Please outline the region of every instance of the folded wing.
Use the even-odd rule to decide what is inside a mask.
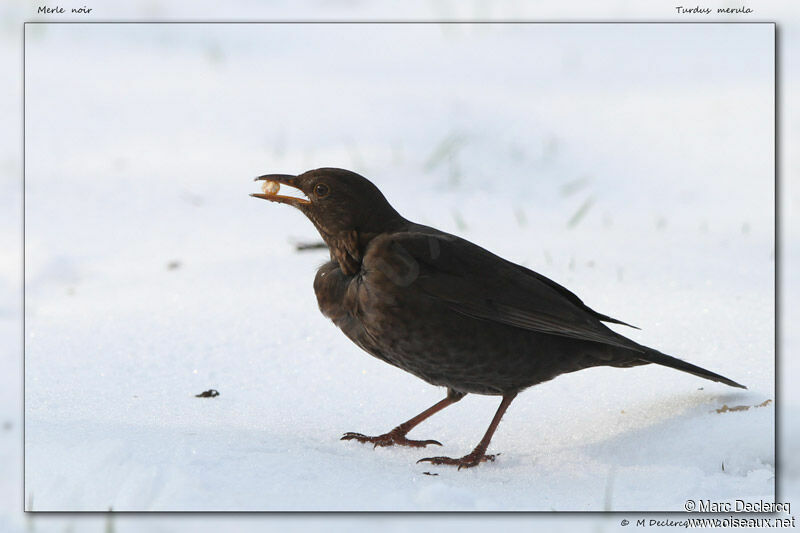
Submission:
[[[389,256],[406,265],[413,261],[417,265],[418,272],[413,282],[414,286],[430,297],[446,304],[451,310],[477,319],[497,322],[532,331],[611,345],[643,353],[645,348],[607,328],[601,321],[628,324],[593,311],[575,295],[562,286],[535,272],[505,260],[476,245],[452,235],[421,227],[424,231],[393,234],[381,245],[388,248]]]

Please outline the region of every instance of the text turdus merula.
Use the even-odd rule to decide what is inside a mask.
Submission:
[[[656,363],[735,387],[746,388],[722,376],[637,343],[607,328],[603,322],[629,325],[588,308],[574,293],[540,274],[503,259],[462,238],[406,220],[392,208],[378,188],[362,176],[343,169],[321,168],[298,175],[275,174],[260,176],[264,192],[253,196],[297,207],[313,223],[329,248],[331,260],[319,268],[313,284],[320,309],[361,349],[432,384],[448,388],[446,398],[383,435],[373,437],[348,432],[341,439],[372,443],[376,446],[403,445],[420,447],[439,442],[410,440],[405,435],[419,423],[470,393],[502,396],[501,403],[484,437],[473,451],[462,458],[432,457],[419,460],[468,468],[495,457],[486,453],[491,438],[508,406],[520,391],[562,374],[596,366],[628,367]],[[281,186],[289,186],[303,192],[297,197],[278,194]]]

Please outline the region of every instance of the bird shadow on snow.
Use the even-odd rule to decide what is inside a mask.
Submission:
[[[688,498],[725,497],[762,497],[774,494],[774,431],[775,411],[771,401],[764,402],[762,396],[749,392],[732,392],[719,395],[696,394],[689,396],[680,395],[635,406],[617,414],[621,430],[597,428],[608,436],[577,446],[567,452],[589,464],[602,465],[607,469],[608,484],[616,484],[621,499],[639,496],[646,507],[651,507],[660,490],[665,491],[663,510],[682,510],[681,504]],[[726,411],[725,406],[740,408]]]
[[[612,411],[601,406],[582,410],[583,416],[563,422],[561,431],[553,432],[537,443],[532,458],[554,452],[571,450],[579,453],[587,459],[620,466],[651,466],[658,463],[674,464],[680,456],[699,452],[697,444],[702,444],[701,449],[724,449],[730,446],[730,431],[743,432],[767,430],[772,432],[773,406],[758,407],[762,397],[751,392],[734,391],[722,394],[714,394],[697,391],[689,394],[676,394],[662,398],[624,403],[622,409]],[[742,412],[717,412],[725,406],[743,406]]]

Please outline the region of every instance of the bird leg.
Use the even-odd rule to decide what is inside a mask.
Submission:
[[[435,465],[457,465],[459,470],[462,468],[467,468],[476,466],[482,462],[495,460],[496,454],[485,454],[492,437],[497,428],[502,417],[517,394],[515,393],[504,395],[502,401],[489,426],[484,436],[474,450],[466,456],[457,459],[440,456],[420,459],[417,463],[424,462],[429,462]]]
[[[424,447],[430,444],[443,445],[435,440],[411,440],[406,438],[406,434],[423,421],[448,406],[458,401],[466,395],[464,393],[448,389],[447,397],[409,420],[399,425],[389,432],[378,436],[368,436],[358,433],[349,432],[344,434],[341,440],[356,440],[362,443],[373,443],[375,447],[382,446],[401,445],[413,447]]]

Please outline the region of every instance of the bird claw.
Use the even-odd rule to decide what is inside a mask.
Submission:
[[[404,434],[396,433],[393,431],[391,432],[377,436],[367,436],[359,433],[349,432],[344,434],[340,440],[355,440],[362,443],[373,443],[375,449],[379,446],[383,447],[395,445],[399,445],[413,447],[424,447],[430,444],[441,446],[443,445],[435,440],[415,440],[407,439]]]
[[[426,462],[436,465],[449,465],[458,466],[458,471],[462,468],[470,468],[478,465],[482,462],[490,461],[494,461],[498,454],[477,454],[472,453],[460,458],[453,458],[441,456],[425,458],[418,460],[417,463]]]

